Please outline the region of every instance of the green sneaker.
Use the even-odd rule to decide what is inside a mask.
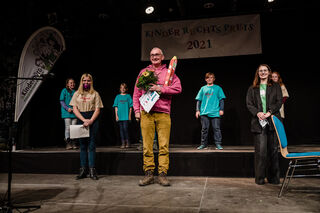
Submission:
[[[219,144],[217,144],[216,147],[217,150],[223,150],[223,147]]]
[[[208,149],[208,146],[203,145],[199,145],[201,146],[197,147],[197,150]]]

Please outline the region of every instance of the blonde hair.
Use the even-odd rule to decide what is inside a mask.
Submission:
[[[214,73],[210,72],[209,72],[205,74],[205,79],[210,78],[208,77],[213,76],[214,79],[215,77]]]
[[[77,92],[82,95],[86,92],[85,91],[83,88],[83,84],[82,82],[85,77],[89,77],[91,81],[90,88],[88,92],[91,94],[95,92],[93,85],[93,79],[91,75],[87,73],[84,73],[81,77],[79,85]]]

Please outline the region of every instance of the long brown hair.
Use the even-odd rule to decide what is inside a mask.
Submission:
[[[255,75],[253,82],[252,87],[259,87],[260,85],[259,70],[260,67],[263,66],[267,67],[267,68],[269,72],[268,80],[267,84],[270,85],[272,84],[272,81],[271,76],[272,72],[270,66],[266,64],[260,64],[256,70]]]
[[[273,72],[272,73],[272,74],[276,74],[278,77],[278,82],[276,82],[280,84],[280,86],[284,85],[284,84],[279,72],[275,71]]]
[[[93,79],[91,75],[87,73],[85,73],[81,76],[80,83],[78,89],[78,93],[80,94],[84,94],[85,90],[84,91],[82,82],[85,77],[89,77],[91,81],[90,90],[88,91],[90,94],[94,93],[95,89],[94,91],[93,83]]]

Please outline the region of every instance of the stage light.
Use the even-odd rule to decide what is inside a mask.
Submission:
[[[154,12],[154,7],[152,6],[148,6],[145,10],[146,15],[147,14],[150,14]]]
[[[274,2],[274,0],[268,0],[268,3],[270,3]]]
[[[209,9],[214,7],[215,5],[213,1],[214,0],[206,0],[203,2],[203,6],[205,9]]]

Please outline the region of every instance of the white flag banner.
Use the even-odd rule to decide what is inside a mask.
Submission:
[[[20,59],[19,65],[16,95],[15,116],[15,122],[18,121],[22,113],[42,82],[41,80],[36,80],[36,78],[40,78],[44,75],[48,74],[59,57],[65,49],[65,42],[63,37],[61,33],[56,29],[52,27],[48,26],[40,29],[33,33],[27,41],[23,49]],[[35,78],[34,80],[22,79],[23,78]]]
[[[206,19],[179,21],[172,22],[150,23],[142,24],[141,41],[141,61],[148,61],[150,50],[154,47],[159,47],[164,51],[165,59],[168,60],[174,56],[176,56],[181,59],[193,58],[216,57],[241,55],[260,54],[262,53],[260,28],[260,14],[255,14],[253,15],[248,15],[224,17]]]

